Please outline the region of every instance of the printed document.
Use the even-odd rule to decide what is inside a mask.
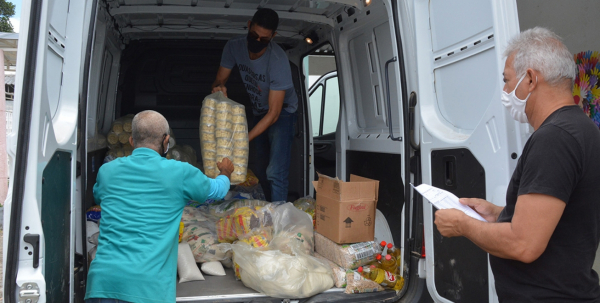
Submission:
[[[468,206],[464,205],[459,202],[459,198],[450,192],[430,185],[424,184],[415,187],[415,186],[411,184],[412,187],[416,190],[431,203],[438,209],[448,209],[452,208],[457,209],[463,212],[469,216],[473,218],[477,219],[481,221],[488,222],[484,218],[475,211]]]

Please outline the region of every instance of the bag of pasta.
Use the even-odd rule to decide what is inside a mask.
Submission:
[[[216,164],[226,157],[230,159],[234,165],[234,170],[231,176],[231,184],[237,184],[245,182],[247,173],[249,146],[247,121],[244,106],[225,97],[222,92],[217,92],[206,97],[203,102],[201,111],[199,131],[204,171],[207,176],[213,178],[219,175],[219,171]]]

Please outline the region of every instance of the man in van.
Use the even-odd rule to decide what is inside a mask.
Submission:
[[[251,102],[254,116],[248,135],[253,147],[252,153],[255,166],[254,170],[263,187],[268,201],[286,201],[289,183],[288,179],[295,120],[298,101],[295,91],[288,59],[282,48],[272,41],[276,34],[279,19],[277,13],[271,9],[263,8],[257,11],[248,23],[248,35],[234,38],[228,41],[224,48],[218,72],[212,87],[212,93],[219,91],[227,92],[225,85],[231,73],[232,68],[237,65]]]
[[[465,236],[490,254],[490,263],[495,279],[496,289],[500,302],[600,302],[600,289],[598,275],[592,268],[600,237],[600,130],[573,101],[572,90],[576,69],[573,57],[558,36],[546,29],[537,27],[523,32],[510,42],[505,53],[507,57],[503,76],[505,84],[501,99],[513,118],[523,123],[528,122],[535,130],[525,145],[508,187],[505,207],[500,207],[481,199],[460,199],[461,203],[468,205],[484,217],[488,222],[476,220],[455,209],[436,211],[435,223],[441,234],[447,237]]]
[[[185,203],[190,200],[223,199],[230,187],[230,175],[233,170],[233,163],[226,158],[217,164],[222,174],[215,179],[210,179],[199,170],[190,164],[173,160],[169,160],[164,157],[169,148],[169,126],[165,118],[157,112],[148,110],[138,113],[132,120],[132,136],[129,140],[134,148],[131,156],[116,159],[101,166],[93,192],[96,203],[102,207],[102,218],[100,224],[100,233],[96,256],[90,266],[86,294],[86,303],[117,302],[137,302],[142,303],[157,302],[176,302],[176,277],[178,233],[179,224]]]

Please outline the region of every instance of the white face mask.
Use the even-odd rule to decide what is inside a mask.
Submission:
[[[516,90],[527,74],[524,74],[518,82],[514,90],[510,93],[503,91],[501,95],[501,100],[504,106],[509,110],[512,117],[516,120],[522,123],[527,123],[528,121],[525,111],[526,103],[527,100],[531,94],[530,92],[525,99],[521,100],[516,95]]]

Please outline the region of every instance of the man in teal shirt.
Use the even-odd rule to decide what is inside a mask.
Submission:
[[[96,257],[90,265],[85,303],[106,302],[158,303],[175,302],[178,231],[184,205],[188,200],[203,201],[209,198],[214,199],[223,199],[230,187],[230,175],[234,168],[232,162],[226,158],[217,164],[222,174],[215,179],[208,178],[201,171],[190,164],[164,158],[169,146],[169,127],[165,118],[156,111],[144,111],[137,114],[132,121],[132,136],[129,142],[135,147],[131,156],[117,159],[105,164],[100,168],[93,191],[96,203],[102,207],[99,242]]]

